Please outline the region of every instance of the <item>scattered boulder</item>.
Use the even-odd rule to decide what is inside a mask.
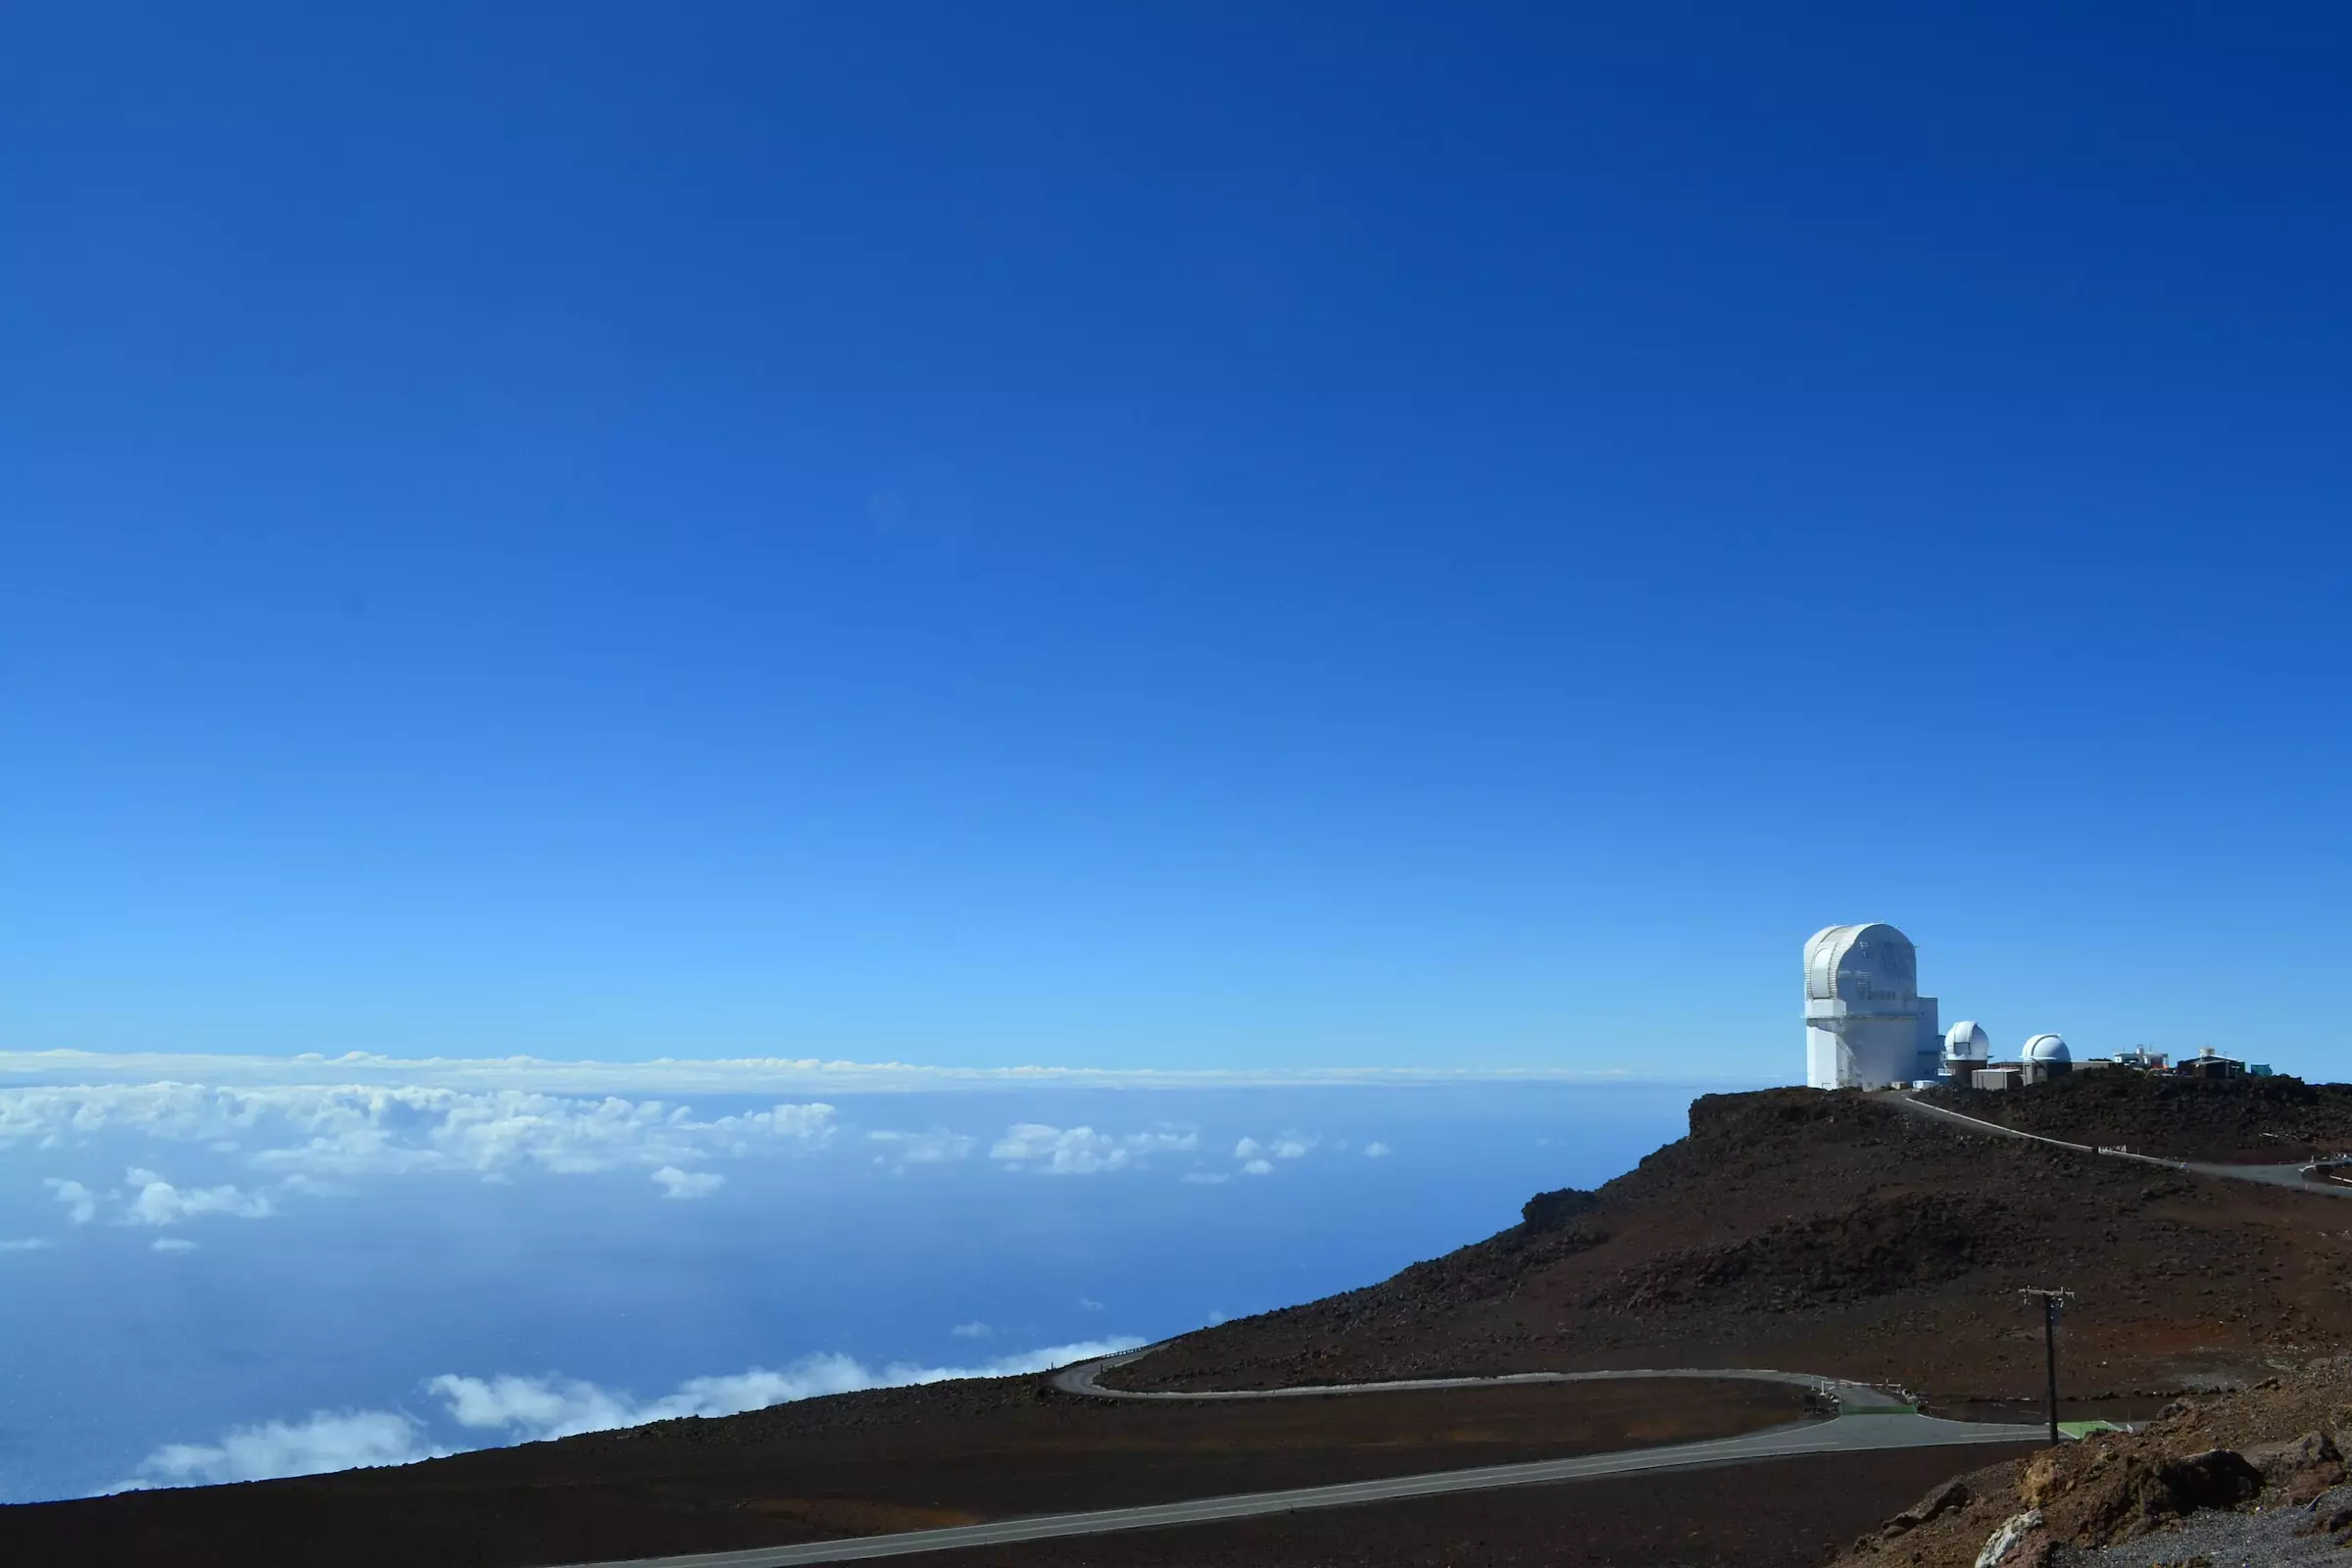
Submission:
[[[2228,1448],[2215,1448],[2167,1462],[2158,1471],[2159,1479],[2169,1488],[2182,1514],[2201,1508],[2229,1508],[2258,1496],[2263,1487],[2263,1477],[2243,1455]]]
[[[2249,1447],[2243,1457],[2273,1485],[2281,1477],[2320,1466],[2342,1463],[2342,1455],[2327,1433],[2314,1430],[2293,1440]]]
[[[2038,1546],[2042,1540],[2043,1515],[2039,1509],[2031,1509],[2007,1518],[1988,1538],[1975,1560],[1975,1568],[2022,1568],[2030,1552]]]
[[[1571,1188],[1540,1193],[1528,1200],[1522,1209],[1523,1224],[1530,1232],[1542,1232],[1561,1229],[1574,1219],[1592,1210],[1598,1202],[1598,1195],[1591,1191]]]
[[[1898,1536],[1965,1506],[1974,1495],[1963,1481],[1951,1480],[1940,1485],[1907,1509],[1889,1519],[1881,1532],[1883,1539]]]
[[[2082,1482],[2083,1504],[2077,1539],[2087,1544],[2115,1544],[2144,1535],[2171,1520],[2206,1508],[2231,1508],[2260,1494],[2264,1478],[2244,1456],[2230,1449],[2220,1448],[2153,1462],[2133,1454],[2095,1480]]]
[[[2018,1485],[2021,1497],[2032,1508],[2041,1508],[2071,1488],[2072,1478],[2062,1456],[2065,1450],[2047,1447],[2029,1459],[2020,1475]]]
[[[2308,1504],[2345,1479],[2346,1471],[2342,1454],[2327,1433],[2314,1430],[2292,1441],[2265,1445],[2245,1450],[2245,1458],[2261,1475],[2266,1485],[2278,1491],[2283,1501],[2298,1505]]]

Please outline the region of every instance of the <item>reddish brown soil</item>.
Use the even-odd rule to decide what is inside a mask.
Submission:
[[[1135,1387],[1225,1387],[1590,1367],[1764,1365],[1900,1383],[1942,1401],[2037,1396],[2042,1379],[2040,1319],[2016,1298],[2021,1285],[2066,1285],[2081,1293],[2061,1345],[2068,1390],[2084,1397],[2128,1396],[2256,1378],[2272,1367],[2352,1337],[2352,1203],[2339,1198],[2170,1173],[1950,1127],[1862,1095],[1779,1091],[1700,1099],[1691,1108],[1691,1134],[1592,1194],[1533,1207],[1538,1219],[1365,1289],[1192,1334],[1114,1376]]]
[[[1187,1528],[1031,1544],[989,1551],[907,1559],[929,1568],[1250,1568],[1273,1563],[1289,1568],[1500,1568],[1542,1564],[1553,1568],[1675,1568],[1679,1565],[1737,1565],[1740,1568],[1815,1568],[1847,1543],[1911,1503],[1951,1472],[1956,1455],[1946,1450],[1806,1458],[1652,1477],[1618,1478]],[[2029,1450],[1968,1449],[1964,1464]]]
[[[1908,1563],[1923,1568],[1970,1568],[1987,1539],[2004,1521],[2033,1507],[2043,1511],[2044,1529],[2012,1561],[2069,1562],[2077,1551],[2163,1533],[2184,1516],[2208,1508],[2296,1508],[2346,1478],[2341,1454],[2352,1440],[2352,1358],[2330,1357],[2245,1391],[2176,1401],[2162,1417],[2135,1434],[2113,1433],[1985,1466],[1961,1478],[1967,1501],[1911,1529],[1902,1520],[1852,1543],[1842,1561],[1857,1568]],[[2239,1469],[2230,1459],[2214,1462],[2215,1449],[2245,1459],[2260,1475],[2259,1489],[2226,1491],[2196,1484]],[[2209,1560],[2151,1541],[2150,1557],[2177,1562]],[[2323,1448],[2309,1436],[2328,1433],[2334,1448]],[[2352,1535],[2339,1535],[2335,1544],[2352,1544]],[[2325,1514],[2308,1522],[2318,1531]]]
[[[1020,1514],[1102,1508],[1594,1452],[1749,1431],[1799,1417],[1800,1390],[1759,1383],[1670,1382],[1578,1385],[1201,1405],[1120,1403],[1056,1395],[1037,1379],[1001,1379],[816,1399],[721,1420],[693,1420],[468,1455],[392,1470],[0,1509],[0,1561],[196,1565],[524,1565],[696,1551],[938,1527]]]
[[[1983,1120],[2095,1147],[2123,1147],[2163,1157],[2221,1163],[2298,1163],[2321,1153],[2352,1150],[2352,1085],[2308,1084],[2291,1076],[2206,1081],[2146,1074],[2132,1070],[2092,1070],[2013,1091],[1933,1090],[1923,1098]]]

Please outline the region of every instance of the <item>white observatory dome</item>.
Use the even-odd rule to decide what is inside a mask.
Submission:
[[[1989,1036],[1979,1023],[1964,1020],[1953,1025],[1946,1035],[1943,1054],[1946,1060],[1956,1062],[1965,1061],[1982,1063],[1989,1058]]]
[[[2029,1039],[2023,1049],[2021,1059],[2027,1062],[2057,1063],[2071,1063],[2071,1054],[2064,1039],[2055,1033],[2041,1033]]]

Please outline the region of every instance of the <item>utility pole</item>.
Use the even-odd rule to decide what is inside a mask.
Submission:
[[[2037,1298],[2043,1309],[2045,1334],[2046,1401],[2049,1442],[2053,1446],[2060,1443],[2055,1349],[2055,1328],[2067,1301],[2072,1300],[2076,1293],[2062,1288],[2023,1288],[2020,1296],[2030,1301]]]

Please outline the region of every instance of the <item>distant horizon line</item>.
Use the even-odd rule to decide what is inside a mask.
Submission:
[[[810,1057],[660,1057],[637,1061],[561,1060],[524,1055],[403,1057],[368,1052],[281,1055],[189,1052],[95,1052],[62,1048],[39,1051],[0,1051],[0,1087],[122,1080],[323,1084],[397,1083],[479,1088],[492,1086],[548,1093],[590,1092],[626,1087],[642,1092],[745,1094],[776,1091],[916,1092],[923,1090],[1426,1087],[1518,1082],[1612,1086],[1766,1087],[1755,1079],[1731,1075],[1657,1075],[1618,1068],[1489,1067],[1301,1067],[1229,1068],[1088,1067],[1038,1065],[968,1067]]]

